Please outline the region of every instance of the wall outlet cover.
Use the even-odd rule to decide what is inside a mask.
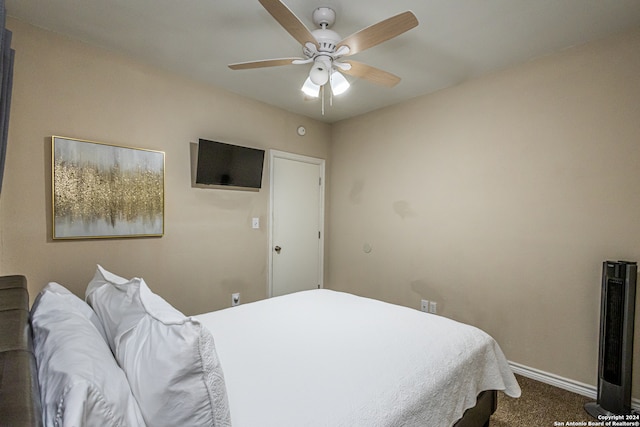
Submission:
[[[429,313],[436,314],[437,314],[437,303],[433,301],[430,301],[429,304]]]
[[[421,300],[421,311],[425,312],[429,312],[429,302],[430,301],[422,299],[424,300]]]

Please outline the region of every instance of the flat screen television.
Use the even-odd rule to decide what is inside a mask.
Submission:
[[[265,151],[263,150],[203,139],[199,139],[196,172],[196,184],[260,189],[261,185]]]

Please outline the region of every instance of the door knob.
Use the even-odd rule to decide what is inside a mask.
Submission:
[[[275,246],[274,250],[275,248],[275,250],[278,254],[280,253],[282,248],[279,246]]]

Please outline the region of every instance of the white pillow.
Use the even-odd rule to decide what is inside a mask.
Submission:
[[[51,293],[55,294],[63,301],[69,304],[70,309],[78,312],[86,317],[96,328],[105,341],[107,342],[106,334],[99,318],[89,305],[63,286],[55,282],[50,282],[43,288],[34,301],[31,310],[32,311],[36,310],[42,296],[47,293]]]
[[[230,426],[230,414],[223,374],[216,352],[212,335],[197,319],[186,317],[163,299],[149,290],[143,279],[137,278],[128,280],[112,274],[98,266],[95,276],[88,286],[86,298],[102,321],[108,338],[112,343],[117,360],[127,374],[132,392],[140,404],[140,408],[147,424],[154,427],[195,426]]]
[[[117,333],[123,333],[134,327],[145,315],[145,311],[139,299],[139,286],[142,279],[136,278],[129,280],[108,272],[98,264],[97,270],[86,291],[85,298],[88,304],[92,307],[104,329],[106,340],[115,355],[116,353],[115,339]]]
[[[104,339],[91,319],[91,309],[81,300],[59,284],[51,283],[42,290],[31,310],[31,321],[43,412],[43,419],[46,426],[74,427],[81,426],[95,427],[110,426],[145,426],[144,421],[138,405],[133,396],[124,372],[118,365]]]

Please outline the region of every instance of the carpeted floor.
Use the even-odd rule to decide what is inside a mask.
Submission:
[[[552,427],[570,422],[591,421],[597,421],[586,413],[583,407],[585,403],[594,400],[589,398],[521,376],[517,375],[517,379],[522,390],[522,396],[517,399],[511,398],[500,392],[498,396],[498,408],[492,417],[490,423],[490,427],[526,427],[530,426],[541,427]]]

